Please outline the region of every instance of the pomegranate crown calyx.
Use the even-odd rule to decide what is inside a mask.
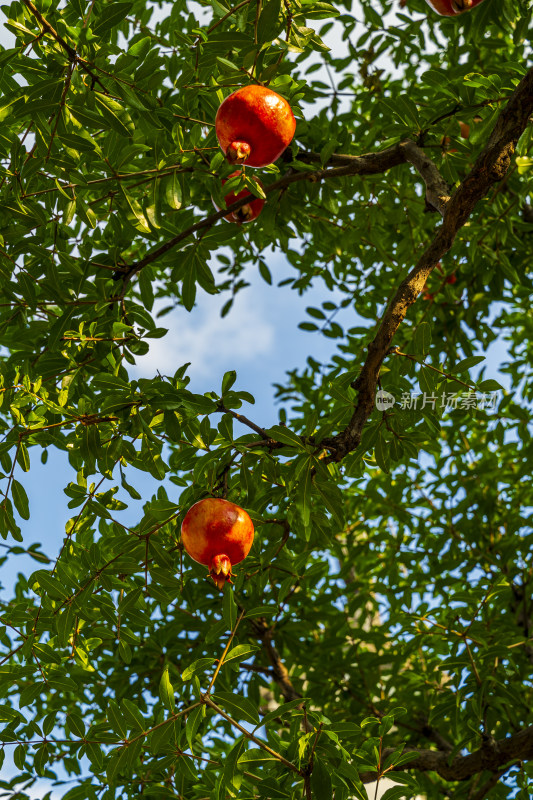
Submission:
[[[220,591],[222,591],[226,582],[231,582],[232,571],[231,570],[231,562],[228,556],[224,554],[220,554],[213,557],[210,567],[210,575]]]
[[[250,221],[253,217],[253,212],[252,208],[250,204],[245,204],[233,214],[236,219],[236,222],[241,223]]]
[[[235,141],[228,146],[226,153],[226,159],[231,164],[242,164],[250,157],[251,151],[250,145],[247,142]]]

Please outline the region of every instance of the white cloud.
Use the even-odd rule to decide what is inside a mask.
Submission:
[[[183,363],[192,362],[187,374],[194,378],[204,378],[233,367],[236,362],[244,369],[258,358],[271,353],[275,340],[275,328],[273,322],[268,319],[265,307],[260,301],[259,287],[250,287],[237,296],[229,314],[221,319],[220,310],[228,295],[216,296],[201,294],[192,314],[180,307],[161,319],[160,324],[169,329],[169,333],[161,339],[150,341],[150,350],[148,354],[137,359],[137,364],[133,372],[136,377],[151,377],[158,372],[165,375],[172,375]]]
[[[373,782],[365,785],[366,791],[370,800],[380,800],[386,791],[394,786],[398,786],[399,784],[386,778],[382,778],[379,782]],[[423,800],[422,797],[417,795],[413,800]]]

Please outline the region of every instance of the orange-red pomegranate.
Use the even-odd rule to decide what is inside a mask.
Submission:
[[[291,107],[285,99],[269,88],[257,85],[243,86],[225,99],[219,107],[215,121],[216,134],[220,145],[228,161],[233,164],[244,163],[253,167],[264,167],[274,162],[288,146],[294,135],[296,123]]]
[[[462,13],[471,9],[480,4],[484,0],[426,0],[426,2],[436,10],[441,15],[451,16]]]
[[[460,134],[461,138],[466,139],[468,139],[470,135],[470,125],[461,121],[459,121],[460,130]]]
[[[221,498],[207,498],[196,503],[188,510],[181,527],[182,542],[188,554],[196,561],[207,566],[210,575],[219,589],[222,590],[226,581],[231,581],[232,565],[239,563],[247,556],[253,543],[254,535],[253,523],[246,511],[234,504]]]
[[[226,207],[246,196],[250,196],[250,201],[235,211],[224,216],[226,220],[240,224],[250,222],[257,218],[263,207],[266,200],[253,196],[247,188],[235,194],[231,192],[225,196]],[[230,175],[228,179],[223,180],[223,185],[228,180],[240,174],[238,170]],[[254,178],[261,187],[261,182]],[[221,210],[216,205],[217,210]]]

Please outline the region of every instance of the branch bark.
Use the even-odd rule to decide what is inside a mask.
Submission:
[[[411,752],[417,755],[412,760],[392,769],[387,775],[393,780],[393,771],[417,770],[422,772],[433,771],[446,781],[464,781],[481,772],[488,771],[495,773],[502,772],[502,768],[511,762],[528,760],[533,758],[533,725],[514,735],[500,740],[491,739],[480,748],[472,753],[464,756],[459,755],[449,761],[449,753],[441,751],[425,750],[418,750],[414,748],[406,748],[404,752]],[[360,775],[362,782],[366,783],[376,781],[376,773],[368,772]],[[395,751],[393,747],[383,750],[382,761]]]
[[[426,185],[426,200],[429,206],[437,210],[443,217],[447,204],[450,199],[450,189],[448,185],[441,175],[434,163],[429,159],[423,150],[411,141],[407,141],[400,144],[406,158],[417,170],[423,179]]]

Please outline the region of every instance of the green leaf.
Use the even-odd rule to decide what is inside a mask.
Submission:
[[[224,771],[223,775],[224,785],[230,792],[238,792],[242,782],[242,776],[241,772],[237,770],[237,764],[244,746],[244,737],[241,737],[232,748],[225,760],[224,765]]]
[[[468,373],[469,369],[473,366],[477,365],[485,360],[485,356],[473,356],[465,358],[458,363],[451,369],[454,374]]]
[[[431,328],[428,322],[421,322],[415,330],[413,341],[413,346],[415,354],[421,359],[425,358],[429,351],[431,346]]]
[[[280,23],[281,0],[267,0],[262,9],[257,27],[258,43],[261,44],[271,41],[275,38],[280,31],[283,25],[282,20]]]
[[[122,136],[129,138],[135,133],[135,126],[127,110],[119,103],[106,95],[97,93],[94,98],[100,109],[101,114],[113,129]]]
[[[29,504],[26,492],[22,484],[13,478],[11,487],[13,502],[17,511],[22,518],[26,520],[30,519]]]
[[[266,431],[267,435],[276,441],[290,446],[302,451],[306,449],[300,437],[288,428],[284,426],[276,425]]]
[[[172,209],[179,210],[182,204],[182,192],[179,174],[175,169],[173,172],[164,178],[164,193],[166,201]]]
[[[493,379],[488,379],[480,382],[477,387],[480,391],[485,392],[490,392],[503,391],[503,388],[499,382]]]
[[[203,705],[196,708],[188,715],[186,725],[186,736],[189,747],[192,749],[195,740],[196,734],[206,714],[206,707]]]
[[[23,770],[25,768],[26,752],[26,748],[23,744],[19,744],[15,749],[13,755],[13,760],[16,766],[19,770]]]
[[[238,721],[245,721],[255,725],[259,723],[259,718],[257,710],[250,700],[240,695],[226,692],[217,692],[211,699],[232,717]]]
[[[67,588],[63,586],[60,580],[50,572],[46,570],[38,570],[32,574],[30,581],[30,585],[35,582],[49,595],[53,598],[63,598],[67,597],[69,593]],[[68,618],[68,613],[63,612],[59,619],[63,618],[66,624],[70,624],[72,618]]]
[[[61,664],[61,658],[59,654],[52,648],[48,644],[44,643],[33,644],[33,650],[34,654],[38,657],[40,661],[46,664]]]
[[[244,765],[244,766],[259,762],[265,762],[280,761],[274,755],[260,748],[251,748],[243,753],[238,760],[239,765]]]
[[[187,681],[191,679],[194,675],[205,672],[209,668],[213,666],[215,659],[210,657],[204,657],[197,660],[193,662],[183,671],[181,676],[183,681]]]
[[[124,698],[121,704],[121,708],[123,716],[129,728],[134,732],[140,732],[148,729],[149,725],[145,721],[142,714],[135,703],[127,698]]]
[[[131,648],[128,643],[123,640],[119,642],[118,650],[120,658],[127,664],[130,664],[133,656]]]
[[[86,753],[89,759],[94,770],[98,772],[102,769],[103,763],[103,755],[102,750],[100,745],[94,742],[90,741],[85,744]]]
[[[75,712],[71,712],[67,717],[67,723],[70,730],[73,734],[81,739],[85,737],[86,732],[86,728],[83,722],[81,715]]]
[[[107,718],[110,725],[113,730],[121,740],[127,738],[127,725],[117,704],[114,700],[109,700],[107,707]]]
[[[297,487],[296,502],[301,515],[303,524],[307,527],[310,523],[311,515],[312,475],[312,470],[313,458],[306,459],[303,468],[300,473]]]
[[[260,724],[255,727],[267,727],[272,722],[281,717],[288,712],[294,709],[303,707],[308,700],[305,698],[299,698],[287,702],[281,705],[276,709],[267,713],[261,720]]]
[[[224,659],[224,665],[234,660],[242,661],[260,649],[258,646],[252,645],[248,645],[242,644],[234,647],[229,650]]]
[[[159,685],[159,695],[163,704],[170,712],[174,713],[175,707],[174,689],[170,681],[168,665],[163,671]]]
[[[128,205],[136,219],[140,230],[146,233],[150,233],[150,227],[141,206],[133,194],[125,187],[121,185],[122,192],[126,200]]]
[[[316,756],[315,754],[312,773],[311,774],[311,789],[314,796],[323,800],[332,800],[333,794],[332,781],[330,771],[327,766],[327,762],[323,759]]]
[[[122,22],[129,13],[133,7],[133,2],[115,2],[110,6],[104,6],[104,11],[97,23],[92,29],[92,32],[97,36],[101,36]]]
[[[380,434],[375,445],[375,449],[374,450],[376,461],[382,470],[386,473],[388,473],[390,469],[390,461],[389,446],[382,434]]]
[[[222,606],[222,612],[223,618],[226,623],[228,630],[233,630],[237,617],[237,605],[236,605],[232,588],[230,584],[226,584],[224,591],[224,594]]]
[[[222,385],[221,392],[222,396],[231,389],[235,382],[237,378],[237,374],[235,370],[232,370],[225,373],[222,381]]]
[[[25,473],[30,471],[30,459],[28,449],[23,441],[21,439],[17,456],[17,461]]]

